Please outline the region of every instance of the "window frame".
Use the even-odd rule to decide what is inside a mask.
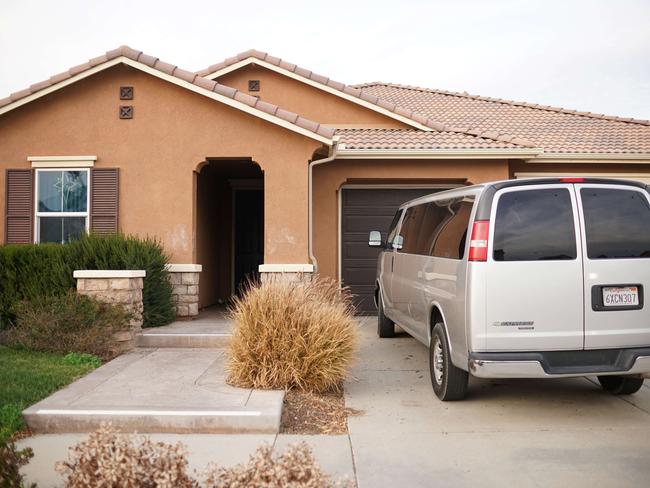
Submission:
[[[41,217],[85,217],[85,228],[87,233],[90,228],[90,207],[91,187],[90,168],[86,167],[59,167],[55,168],[35,168],[34,175],[34,244],[40,244],[40,221]],[[39,172],[64,172],[66,171],[85,172],[87,185],[86,192],[86,212],[49,212],[39,211]]]
[[[583,206],[583,198],[582,191],[592,189],[602,189],[628,191],[635,191],[639,193],[650,203],[650,191],[645,191],[641,188],[633,186],[608,184],[589,183],[575,185],[575,190],[577,202],[580,210],[580,230],[582,237],[581,249],[585,260],[596,263],[601,262],[608,262],[620,260],[629,260],[650,259],[645,257],[626,257],[604,258],[593,258],[589,257],[586,218]]]
[[[497,191],[492,203],[490,214],[490,224],[488,244],[488,261],[503,265],[527,263],[574,262],[583,258],[583,250],[582,246],[583,236],[583,231],[581,223],[581,211],[579,205],[578,195],[572,184],[560,183],[545,184],[507,187]],[[576,257],[572,259],[568,259],[552,260],[548,259],[542,260],[514,260],[510,261],[494,259],[494,246],[496,227],[497,210],[502,196],[506,194],[517,192],[543,190],[552,190],[554,189],[563,189],[567,191],[570,199],[573,221]]]

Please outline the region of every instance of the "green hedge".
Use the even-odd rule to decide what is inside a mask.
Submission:
[[[44,296],[61,295],[76,287],[72,271],[86,269],[142,269],[146,271],[143,294],[144,316],[144,327],[153,327],[163,325],[172,321],[175,316],[172,301],[172,289],[165,266],[168,258],[159,242],[150,238],[142,239],[133,236],[115,235],[107,236],[85,235],[76,240],[64,245],[53,244],[9,245],[0,247],[0,328],[5,327],[15,319],[14,310],[15,304],[22,300],[35,301]]]

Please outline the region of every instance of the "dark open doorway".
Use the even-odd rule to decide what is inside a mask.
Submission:
[[[263,263],[264,223],[263,219],[264,211],[264,197],[262,189],[250,189],[234,188],[234,214],[234,289],[236,293],[240,291],[242,286],[249,280],[255,280],[259,275],[259,265]]]
[[[264,204],[263,173],[258,165],[250,160],[232,160],[212,159],[202,165],[197,175],[196,239],[197,253],[197,260],[203,267],[200,279],[200,308],[221,303],[227,303],[242,283],[257,276],[258,266],[263,263],[264,225]]]

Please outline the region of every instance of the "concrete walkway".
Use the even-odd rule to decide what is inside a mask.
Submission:
[[[349,436],[231,435],[192,435],[156,434],[155,439],[170,441],[180,440],[189,446],[191,467],[201,470],[209,460],[231,465],[246,460],[260,442],[273,442],[278,449],[299,438],[307,440],[325,471],[336,476],[348,474],[354,477],[360,487],[424,486],[459,487],[543,486],[564,488],[605,486],[628,487],[647,486],[650,472],[650,389],[647,384],[635,395],[624,397],[609,396],[589,379],[471,381],[469,398],[463,402],[441,403],[431,391],[426,348],[404,334],[392,339],[377,339],[375,318],[360,319],[361,347],[358,361],[346,386],[346,401],[349,406],[363,411],[362,415],[349,419]],[[36,457],[24,471],[42,486],[52,486],[59,478],[53,472],[53,461],[66,458],[68,447],[85,436],[77,434],[41,435],[20,441],[20,446],[33,446]]]
[[[194,348],[217,347],[227,347],[232,331],[232,323],[227,317],[225,309],[221,307],[211,307],[200,312],[199,316],[192,320],[176,321],[166,326],[151,328],[145,328],[138,339],[138,346],[151,348],[172,347]]]
[[[27,423],[34,432],[47,433],[70,432],[87,432],[96,428],[104,421],[110,421],[124,431],[190,433],[278,433],[284,392],[233,388],[225,383],[226,346],[231,335],[232,325],[221,309],[208,309],[191,321],[179,321],[163,327],[145,330],[139,345],[146,345],[117,358],[23,412]]]

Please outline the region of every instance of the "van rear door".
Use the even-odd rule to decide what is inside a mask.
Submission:
[[[575,184],[582,213],[582,233],[585,237],[583,245],[585,286],[584,292],[585,314],[585,349],[644,346],[650,345],[650,314],[647,302],[647,294],[650,289],[650,197],[646,191],[636,186],[604,184]]]
[[[486,280],[486,346],[489,351],[577,350],[583,348],[583,284],[582,251],[577,238],[580,234],[575,191],[571,184],[542,184],[510,187],[499,190],[494,197],[491,211]]]

